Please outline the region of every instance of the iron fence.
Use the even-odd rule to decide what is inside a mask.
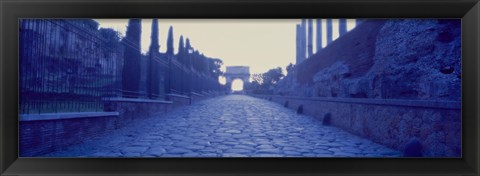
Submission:
[[[22,19],[20,22],[20,72],[19,76],[20,98],[20,109],[21,113],[34,113],[57,112],[80,111],[100,111],[104,108],[100,97],[109,96],[115,88],[118,80],[116,72],[116,58],[115,51],[105,47],[105,40],[83,26],[86,21],[78,21],[77,23],[65,20],[39,19]]]
[[[189,96],[192,91],[198,93],[225,89],[216,80],[194,69],[192,65],[184,65],[173,56],[168,56],[159,54],[152,57],[147,57],[141,70],[141,87],[138,92],[128,92],[122,88],[122,71],[124,67],[123,55],[125,47],[132,47],[126,42],[112,41],[114,39],[100,33],[97,24],[91,20],[32,19],[20,19],[20,50],[19,54],[20,60],[19,88],[20,94],[20,114],[66,112],[103,111],[104,102],[103,97],[120,97],[124,94],[135,94],[137,98],[160,99],[166,99],[167,95],[171,93]],[[148,74],[156,75],[154,82],[146,83],[147,79],[151,81]]]

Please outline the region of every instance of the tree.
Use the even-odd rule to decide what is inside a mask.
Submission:
[[[179,44],[178,49],[177,57],[180,62],[181,63],[185,65],[186,65],[185,47],[184,45],[183,36],[181,35],[179,40]]]
[[[278,68],[271,69],[264,73],[260,74],[252,74],[252,77],[253,81],[245,88],[249,90],[250,90],[254,93],[269,94],[271,94],[271,89],[277,84],[280,79],[284,77],[284,75],[282,72],[282,68],[280,67],[276,67]]]
[[[147,75],[146,85],[147,87],[147,93],[150,99],[151,98],[155,98],[159,93],[160,80],[159,63],[155,61],[156,57],[158,57],[159,48],[160,48],[158,41],[158,20],[153,18],[152,23],[151,38],[151,42],[148,53],[149,57],[148,56]]]
[[[192,45],[191,47],[189,38],[186,38],[185,45],[185,49],[187,57],[186,60],[187,66],[188,66],[192,67],[193,65],[192,55],[191,51],[193,50]]]
[[[101,36],[105,39],[106,39],[106,42],[104,46],[106,46],[106,48],[109,52],[113,52],[120,47],[120,33],[112,29],[108,28],[101,28],[99,31]]]
[[[124,97],[133,98],[137,98],[140,85],[140,65],[141,53],[140,47],[141,25],[141,19],[130,19],[127,26],[126,37],[121,41],[125,43],[124,62],[124,66],[122,74],[122,88],[125,92],[123,94]]]
[[[293,71],[294,67],[294,66],[291,62],[286,68],[287,74],[289,74]]]
[[[167,49],[166,54],[170,56],[173,56],[174,54],[174,43],[173,32],[173,28],[171,25],[168,32],[167,43]]]
[[[210,67],[209,65],[210,70],[209,71],[211,76],[216,80],[219,79],[217,78],[223,74],[223,72],[221,70],[221,66],[223,65],[223,61],[219,59],[209,59],[209,63]]]
[[[263,82],[263,78],[262,74],[252,74],[252,76],[253,82],[257,82],[258,84],[262,84]]]
[[[263,84],[264,85],[269,87],[275,85],[279,80],[285,76],[283,73],[282,68],[280,67],[276,67],[278,68],[271,69],[267,71],[268,72],[262,74]]]

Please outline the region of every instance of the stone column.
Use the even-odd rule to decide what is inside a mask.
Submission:
[[[323,20],[319,19],[316,19],[316,27],[317,25],[316,32],[316,52],[319,52],[322,48],[322,26],[321,21]]]
[[[296,64],[299,64],[301,61],[301,26],[297,24],[296,27]]]
[[[311,57],[313,53],[313,42],[312,44],[313,36],[313,32],[312,21],[313,21],[312,19],[308,19],[308,37],[307,42],[308,40],[307,49],[307,58]]]
[[[327,27],[326,31],[327,43],[325,44],[329,45],[333,40],[333,34],[332,23],[332,19],[327,19],[326,24],[326,29]]]
[[[302,19],[302,20],[301,24],[296,26],[296,64],[299,64],[305,60],[306,48],[306,34],[305,29],[306,31],[305,23],[305,19]]]
[[[301,28],[301,52],[300,50],[301,59],[302,63],[306,58],[306,20],[304,19],[302,19]]]
[[[339,19],[339,37],[340,37],[347,33],[347,24],[346,19]]]

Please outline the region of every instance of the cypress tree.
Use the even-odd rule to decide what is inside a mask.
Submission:
[[[172,56],[174,55],[174,46],[173,42],[174,44],[173,32],[173,28],[171,25],[168,32],[167,45],[167,49],[166,54]]]
[[[151,39],[151,43],[149,48],[149,52],[147,71],[147,80],[146,84],[147,88],[147,93],[150,99],[151,98],[155,98],[159,93],[159,84],[160,80],[159,75],[160,77],[158,62],[155,61],[155,59],[158,55],[159,47],[160,47],[158,41],[158,19],[153,19],[152,22]]]
[[[192,66],[192,53],[189,53],[189,50],[193,49],[192,48],[190,44],[190,42],[189,38],[186,38],[185,45],[185,50],[187,53],[188,57],[186,59],[187,66]]]
[[[124,66],[122,74],[122,89],[126,92],[123,92],[123,97],[132,98],[137,98],[139,90],[140,84],[140,69],[141,51],[140,53],[141,20],[139,19],[130,19],[127,27],[126,36],[123,40],[125,45],[124,58]]]
[[[180,62],[181,63],[185,65],[186,64],[185,60],[186,62],[185,55],[185,49],[183,40],[183,36],[181,34],[179,41],[178,51],[177,55],[178,59]]]
[[[172,82],[175,81],[172,76],[175,76],[174,73],[175,70],[172,69],[171,62],[172,56],[174,56],[173,37],[173,28],[171,25],[168,32],[167,41],[167,49],[166,53],[167,57],[167,61],[169,64],[169,65],[164,75],[165,75],[164,83],[165,91],[167,94],[171,93],[171,90],[175,84]]]
[[[158,39],[159,41],[159,37],[158,32],[159,34],[158,27],[158,19],[153,19],[152,22],[151,44],[150,43],[149,51],[150,55],[152,52],[158,53],[160,47],[159,44]]]

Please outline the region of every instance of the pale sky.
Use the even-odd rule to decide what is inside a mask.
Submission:
[[[290,63],[295,64],[296,50],[296,25],[301,23],[301,19],[159,19],[159,34],[160,52],[166,52],[166,40],[169,26],[173,26],[175,52],[177,52],[178,46],[178,42],[180,35],[189,38],[192,46],[208,57],[223,59],[225,71],[225,66],[249,66],[251,74],[258,73],[263,73],[272,68],[278,67],[282,67],[285,75],[285,67]],[[100,28],[112,28],[120,33],[124,36],[129,19],[96,19],[100,24]],[[142,19],[142,30],[141,47],[142,53],[146,53],[150,45],[151,25],[151,19]],[[333,19],[333,37],[335,40],[338,36],[338,20]],[[351,19],[347,22],[348,31],[355,27],[355,20]],[[313,41],[315,41],[315,33],[316,30],[315,21],[313,21]],[[322,37],[324,40],[322,46],[326,43],[325,32]],[[322,24],[325,30],[325,20],[322,20]],[[315,42],[313,47],[315,52]]]

